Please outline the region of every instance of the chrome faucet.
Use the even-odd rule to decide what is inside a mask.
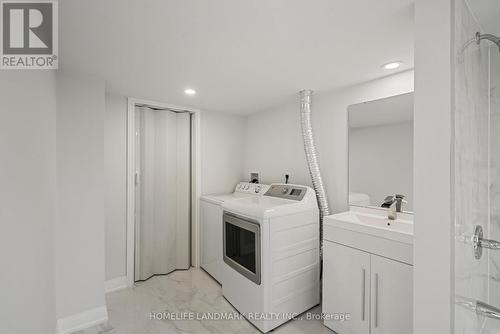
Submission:
[[[405,196],[401,194],[396,194],[395,197],[396,208],[396,212],[402,212],[402,205],[403,203],[407,203],[406,199],[405,201]]]
[[[388,208],[388,218],[392,220],[398,219],[397,218],[397,213],[403,212],[402,211],[402,204],[407,202],[404,195],[400,194],[396,194],[392,196],[387,196],[381,206],[381,207]],[[393,210],[393,206],[395,203],[395,210]]]

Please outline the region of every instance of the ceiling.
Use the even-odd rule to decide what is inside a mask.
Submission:
[[[413,67],[414,36],[413,0],[271,0],[85,0],[60,0],[60,68],[93,73],[106,80],[106,90],[112,93],[217,111],[244,114],[261,111],[284,103],[295,96],[299,90],[307,88],[320,92],[374,79]],[[395,60],[402,60],[405,64],[397,70],[390,71],[382,69],[380,65]],[[197,89],[197,96],[185,96],[184,91],[187,87]]]
[[[413,121],[414,101],[414,94],[412,93],[399,95],[373,101],[352,105],[348,107],[349,128],[353,128],[374,126]]]

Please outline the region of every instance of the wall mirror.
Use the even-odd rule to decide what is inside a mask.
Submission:
[[[406,202],[403,206],[403,211],[413,212],[413,108],[414,93],[408,93],[402,95],[351,105],[348,109],[349,205],[381,208],[387,196],[404,195]]]

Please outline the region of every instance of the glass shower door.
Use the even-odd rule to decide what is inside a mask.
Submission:
[[[496,313],[500,307],[500,250],[486,249],[487,245],[495,248],[495,243],[487,240],[500,240],[500,53],[498,47],[486,41],[477,44],[475,38],[476,32],[481,31],[480,26],[464,0],[458,0],[455,9],[455,43],[456,47],[455,68],[455,98],[454,127],[453,186],[455,233],[455,295],[456,299],[455,314],[455,333],[467,334],[476,333],[500,333],[500,312],[496,320]]]
[[[495,47],[490,47],[490,145],[490,165],[489,169],[490,177],[490,192],[489,196],[490,210],[490,226],[488,238],[496,241],[500,241],[500,50]],[[489,265],[489,299],[488,303],[496,308],[500,308],[500,249],[494,250],[487,250],[486,253]],[[485,328],[485,332],[494,333],[500,333],[500,319],[494,320],[488,318]]]

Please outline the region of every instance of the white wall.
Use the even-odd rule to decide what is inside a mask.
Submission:
[[[243,168],[244,153],[245,143],[245,117],[215,112],[201,112],[201,119],[201,190],[202,194],[232,192],[237,182],[249,179],[249,174],[242,174]]]
[[[126,183],[127,161],[127,100],[125,97],[106,94],[106,107],[104,129],[104,151],[105,155],[104,159],[105,177],[105,246],[106,280],[126,276]]]
[[[0,198],[0,220],[2,228],[0,235],[0,254],[2,266],[0,281],[0,333],[56,333],[56,321],[98,307],[105,313],[104,288],[104,222],[103,199],[103,138],[104,86],[102,82],[83,77],[74,77],[61,73],[30,71],[12,72],[7,70],[0,78],[0,149],[3,158],[0,167],[0,179],[2,186]]]
[[[55,333],[54,235],[55,205],[55,137],[56,113],[55,74],[49,71],[2,71],[0,78],[0,153],[2,157],[0,164],[0,261],[1,265],[0,284],[0,333]]]
[[[87,76],[59,72],[57,79],[57,181],[58,215],[56,225],[56,282],[57,318],[60,319],[93,309],[105,307],[104,292],[104,141],[104,82]]]
[[[347,209],[348,176],[347,165],[347,107],[352,104],[393,96],[413,91],[413,71],[406,71],[395,75],[349,87],[329,93],[317,93],[313,94],[312,113],[312,119],[315,139],[317,144],[320,165],[330,205],[333,213]],[[248,116],[246,128],[245,175],[251,171],[259,171],[261,175],[261,181],[266,183],[283,181],[285,172],[289,172],[291,176],[290,183],[311,185],[306,163],[301,134],[298,93],[296,98],[283,106]]]
[[[415,80],[415,107],[414,114],[415,134],[414,171],[415,217],[414,240],[414,334],[443,333],[453,333],[453,267],[452,263],[453,245],[453,220],[451,216],[451,156],[452,150],[451,137],[453,77],[452,72],[453,65],[452,54],[453,36],[452,29],[454,0],[420,0],[415,2],[416,42],[415,66],[418,70]]]
[[[407,211],[413,211],[413,121],[400,123],[363,127],[349,128],[349,175],[351,192],[364,193],[370,196],[371,205],[380,206],[387,195],[401,194],[405,195],[408,202],[402,208]]]

